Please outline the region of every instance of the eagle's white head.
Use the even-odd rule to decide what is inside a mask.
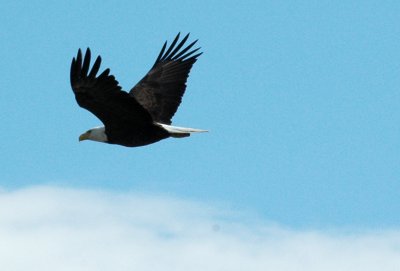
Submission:
[[[80,134],[79,141],[88,140],[96,141],[101,142],[107,142],[108,140],[107,136],[105,132],[105,127],[103,126],[99,127],[96,127],[89,130],[81,135]]]

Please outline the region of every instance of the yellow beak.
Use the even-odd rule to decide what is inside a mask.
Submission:
[[[79,137],[79,141],[81,141],[89,139],[89,133],[87,132],[85,133],[80,135]]]

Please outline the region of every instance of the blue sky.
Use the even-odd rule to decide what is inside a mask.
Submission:
[[[390,1],[205,1],[63,1],[6,1],[2,6],[0,20],[0,153],[0,261],[5,270],[153,270],[231,270],[298,270],[399,270],[400,262],[400,140],[400,26],[400,2]],[[70,63],[79,48],[90,47],[93,55],[102,55],[102,69],[109,68],[125,90],[129,90],[151,67],[165,40],[171,41],[179,31],[184,34],[191,32],[191,40],[198,39],[204,53],[192,70],[183,102],[173,120],[174,125],[207,129],[211,132],[182,139],[171,139],[141,148],[129,148],[92,142],[77,142],[80,133],[101,124],[93,115],[76,104],[69,82]]]
[[[63,2],[37,1],[9,1],[2,4],[2,15],[0,19],[0,69],[1,157],[0,186],[6,191],[41,185],[95,190],[139,192],[224,205],[231,209],[253,214],[263,220],[295,228],[350,228],[373,229],[396,228],[400,226],[400,127],[400,64],[400,31],[399,22],[400,4],[395,1],[272,1],[203,1],[199,2],[163,1],[144,1],[140,4],[129,1],[67,1]],[[128,148],[91,142],[77,143],[80,133],[100,124],[99,120],[76,104],[69,83],[69,65],[78,48],[89,47],[103,58],[102,68],[109,68],[125,90],[129,89],[150,69],[165,39],[172,40],[178,31],[191,33],[191,39],[198,39],[204,53],[192,70],[183,102],[174,118],[175,125],[209,129],[210,133],[197,135],[184,139],[170,139],[142,148]]]

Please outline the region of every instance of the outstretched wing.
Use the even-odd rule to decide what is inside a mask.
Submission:
[[[186,88],[186,82],[191,68],[198,58],[202,53],[193,54],[201,48],[199,48],[189,51],[198,40],[191,43],[183,49],[182,48],[189,36],[188,34],[176,45],[179,39],[179,33],[166,51],[167,42],[165,42],[157,59],[151,69],[141,81],[134,86],[130,93],[151,115],[155,121],[170,125],[172,118],[181,102],[184,93]]]
[[[109,75],[110,70],[106,69],[98,76],[96,76],[99,70],[102,58],[98,56],[93,65],[92,69],[89,72],[91,53],[89,47],[86,51],[82,64],[82,54],[80,48],[76,58],[73,58],[71,66],[70,77],[71,84],[77,103],[82,107],[90,111],[102,121],[106,127],[138,124],[152,121],[151,115],[132,97],[128,93],[121,90],[121,88],[113,75]]]

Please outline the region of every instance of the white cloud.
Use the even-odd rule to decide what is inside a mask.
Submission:
[[[131,270],[140,271],[173,271],[229,271],[304,270],[311,271],[400,270],[400,230],[346,234],[319,231],[291,230],[261,222],[257,220],[241,222],[237,215],[221,207],[198,203],[187,200],[157,196],[139,195],[131,193],[120,193],[47,187],[37,187],[10,192],[0,192],[0,270],[9,271],[54,271]]]

